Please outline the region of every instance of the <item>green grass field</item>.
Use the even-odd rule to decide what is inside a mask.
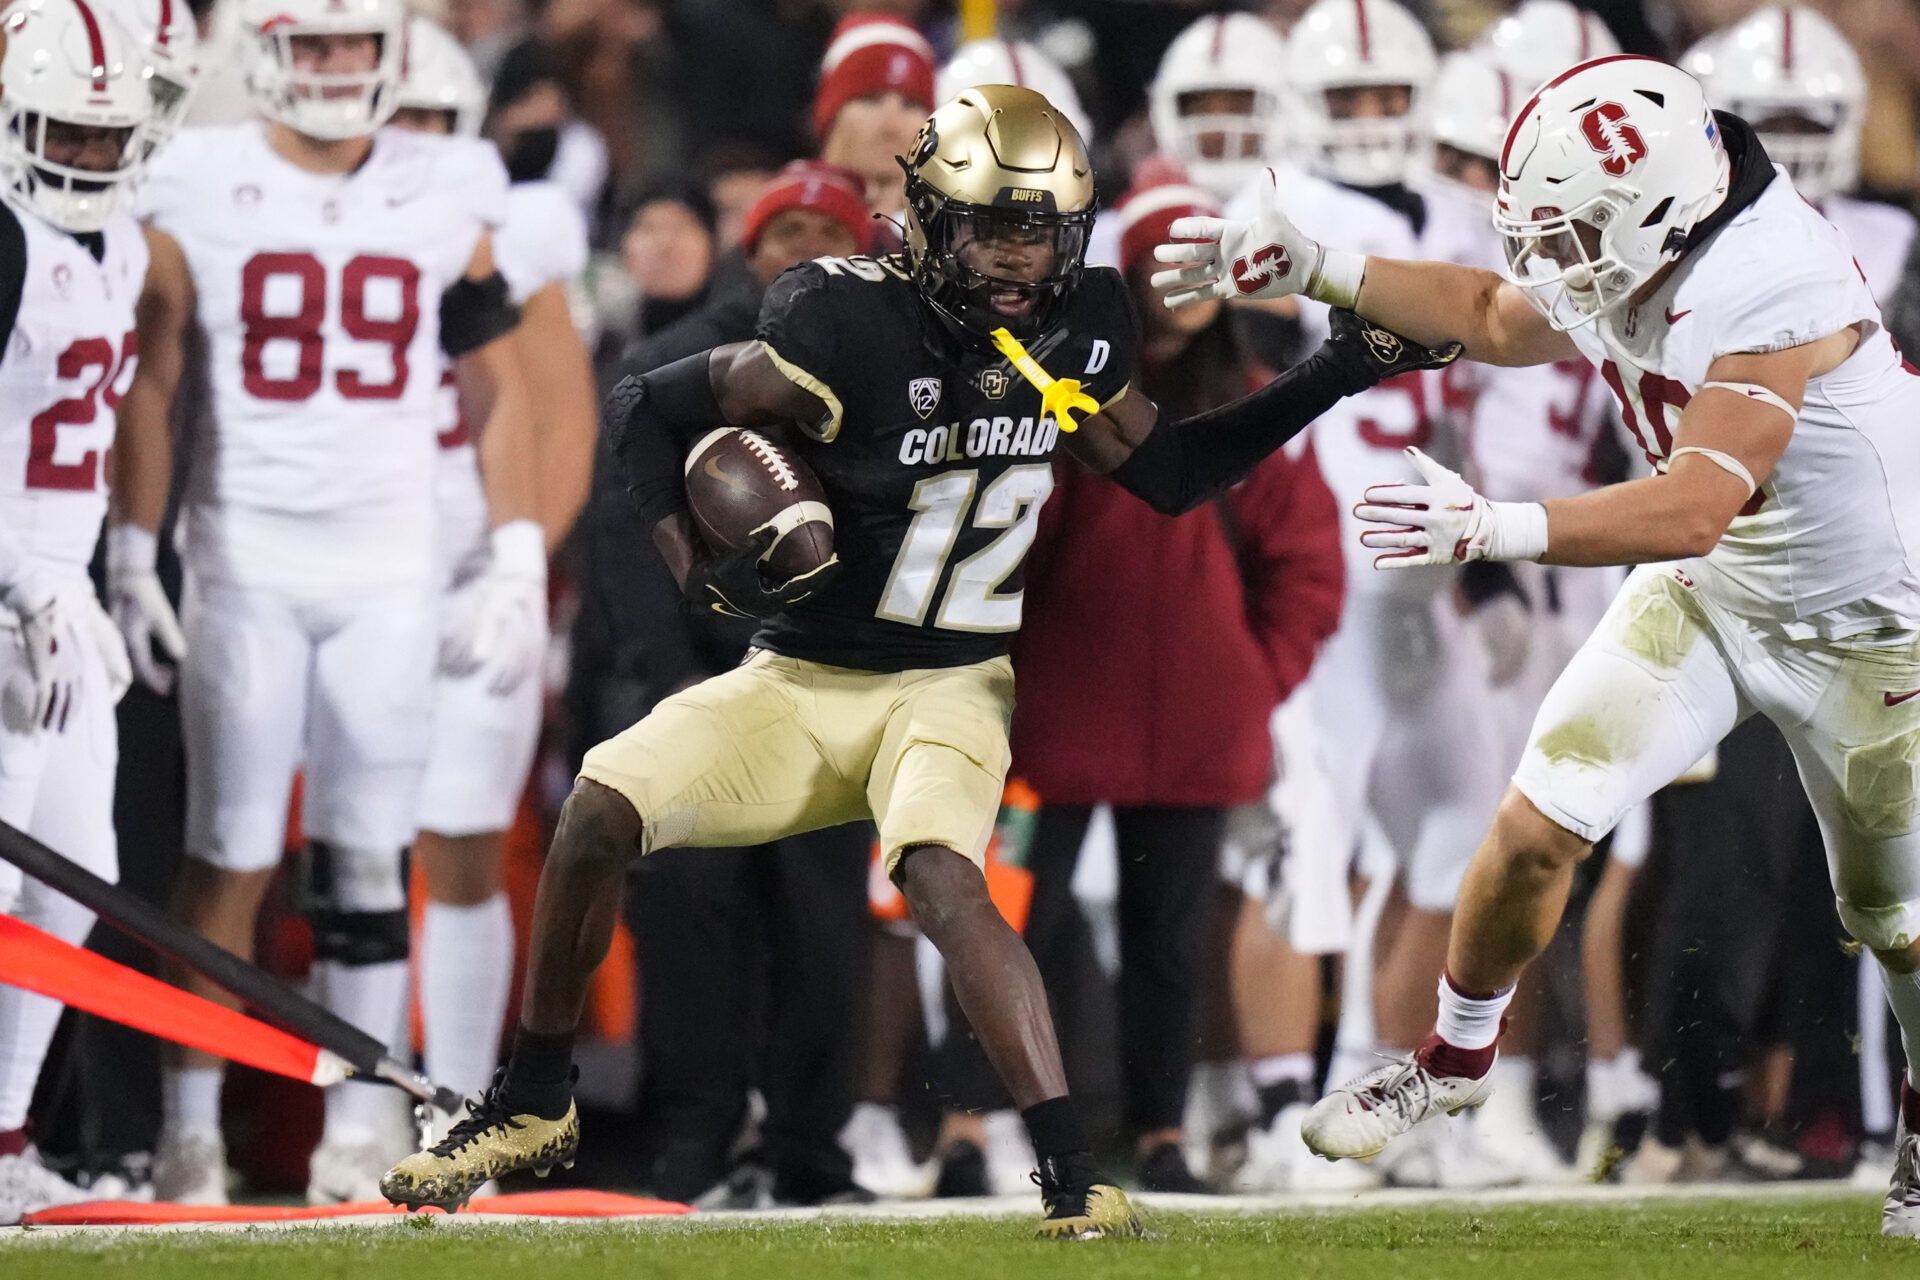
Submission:
[[[865,1277],[910,1277],[914,1280],[1046,1280],[1184,1277],[1324,1280],[1505,1280],[1509,1277],[1724,1280],[1780,1276],[1910,1277],[1920,1272],[1920,1244],[1879,1237],[1877,1200],[1848,1197],[1823,1199],[1449,1209],[1392,1209],[1268,1215],[1154,1215],[1148,1241],[1043,1246],[1027,1238],[1031,1225],[1012,1218],[903,1221],[656,1222],[645,1225],[450,1225],[430,1219],[361,1228],[23,1239],[0,1245],[0,1274],[11,1280],[58,1280],[65,1277],[137,1277],[141,1280],[203,1280],[216,1276],[358,1280],[463,1280],[505,1276],[536,1280],[858,1280]]]

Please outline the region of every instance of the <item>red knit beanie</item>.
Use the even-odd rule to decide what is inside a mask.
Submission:
[[[820,80],[813,106],[813,125],[816,137],[824,138],[842,107],[852,99],[895,90],[925,110],[933,109],[935,90],[934,51],[928,42],[913,25],[894,17],[874,14],[851,14],[841,21],[823,58]]]
[[[1124,271],[1130,271],[1140,258],[1150,253],[1156,245],[1169,241],[1171,224],[1177,219],[1190,216],[1222,216],[1218,203],[1210,192],[1182,181],[1136,184],[1118,207],[1117,214],[1120,221],[1120,265]]]
[[[815,161],[796,161],[785,166],[746,214],[743,229],[743,242],[747,252],[752,253],[766,224],[783,211],[805,208],[825,213],[847,229],[855,242],[856,252],[865,253],[871,247],[874,225],[859,178],[844,168]]]

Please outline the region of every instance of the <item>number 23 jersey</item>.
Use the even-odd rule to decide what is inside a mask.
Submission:
[[[365,162],[350,174],[319,174],[300,169],[271,150],[263,124],[185,130],[157,156],[140,196],[140,215],[181,244],[195,285],[197,322],[205,335],[212,408],[210,424],[194,438],[186,509],[187,554],[197,573],[242,584],[313,588],[425,583],[432,575],[441,296],[466,270],[480,237],[505,209],[506,177],[494,150],[480,142],[381,129]]]
[[[835,547],[844,567],[829,587],[763,626],[754,644],[788,656],[854,669],[889,671],[964,665],[1005,654],[1022,617],[1024,561],[1053,482],[1052,461],[1060,440],[1055,420],[1041,415],[1040,394],[996,352],[963,353],[924,305],[900,258],[824,258],[792,268],[775,281],[763,304],[757,335],[784,374],[828,405],[828,421],[808,428],[797,449],[823,485],[835,519]],[[1137,324],[1123,279],[1112,269],[1088,267],[1055,329],[1025,346],[1050,375],[1075,379],[1103,407],[1124,392],[1137,360]]]

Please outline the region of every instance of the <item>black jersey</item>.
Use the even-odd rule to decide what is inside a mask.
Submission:
[[[806,428],[798,450],[823,484],[835,520],[835,549],[844,566],[830,586],[762,626],[754,643],[781,654],[837,666],[881,672],[962,665],[1003,655],[1020,623],[1024,564],[1041,506],[1053,487],[1051,460],[1059,443],[1058,424],[1040,413],[1040,394],[996,353],[964,351],[922,304],[900,258],[824,258],[792,268],[774,282],[763,304],[756,335],[785,374],[827,404],[829,417]],[[1087,267],[1058,327],[1025,345],[1049,375],[1074,379],[1102,406],[1121,394],[1133,374],[1138,344],[1137,323],[1124,281],[1114,269]]]

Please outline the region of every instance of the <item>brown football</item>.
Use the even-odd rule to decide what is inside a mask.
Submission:
[[[699,440],[687,456],[685,486],[693,519],[706,543],[717,552],[739,548],[758,530],[771,524],[778,534],[763,560],[771,580],[782,581],[817,568],[831,556],[833,548],[833,517],[818,479],[797,456],[762,432],[736,428],[715,429]]]

